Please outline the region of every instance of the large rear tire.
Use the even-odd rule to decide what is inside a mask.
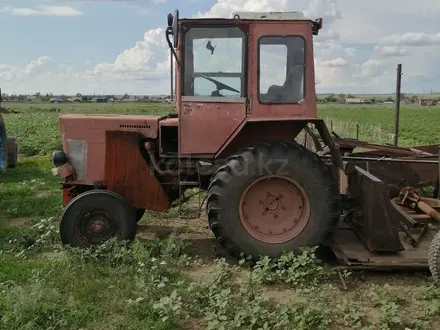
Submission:
[[[283,141],[279,142],[260,143],[253,147],[239,151],[226,160],[226,164],[220,167],[213,176],[208,189],[207,210],[210,227],[219,243],[226,248],[231,255],[237,256],[241,253],[257,258],[263,254],[275,258],[285,251],[299,252],[299,248],[325,244],[335,229],[340,215],[340,196],[337,182],[330,170],[316,154],[294,142]]]
[[[75,197],[66,207],[63,214],[60,225],[60,232],[62,243],[73,247],[88,248],[96,245],[100,245],[112,238],[122,241],[130,241],[134,239],[136,234],[136,214],[134,208],[122,197],[114,192],[103,190],[90,190]]]

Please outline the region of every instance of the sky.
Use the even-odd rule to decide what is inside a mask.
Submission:
[[[392,93],[395,89],[397,63],[403,64],[402,91],[406,93],[440,92],[440,0],[434,0],[194,0],[0,0],[0,86],[5,93],[93,94],[168,94],[170,89],[169,54],[164,35],[167,14],[179,8],[181,17],[230,17],[233,11],[302,11],[309,18],[324,18],[324,26],[314,44],[317,93]]]

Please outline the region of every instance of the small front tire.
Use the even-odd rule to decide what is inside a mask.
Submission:
[[[436,233],[430,244],[428,256],[428,262],[429,268],[433,278],[437,285],[440,285],[440,231]]]
[[[136,234],[136,212],[128,202],[121,196],[110,191],[102,190],[90,190],[75,197],[66,207],[63,214],[60,225],[60,235],[63,244],[81,248],[89,248],[93,246],[100,245],[112,238],[122,241],[130,241],[134,239]]]

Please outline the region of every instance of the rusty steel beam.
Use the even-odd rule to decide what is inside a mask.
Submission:
[[[438,164],[440,160],[432,160],[414,159],[410,159],[388,158],[382,157],[384,158],[364,157],[346,156],[342,156],[342,160],[346,161],[353,160],[365,161],[380,162],[404,163],[411,163],[432,164]],[[331,156],[327,155],[322,155],[321,158],[331,158]]]
[[[401,192],[399,196],[399,201],[400,203],[409,207],[413,209],[418,209],[428,215],[434,220],[440,222],[440,213],[430,206],[431,199],[427,198],[423,198],[419,196],[416,192],[414,188],[410,187],[405,187]]]

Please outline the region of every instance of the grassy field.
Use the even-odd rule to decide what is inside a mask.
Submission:
[[[178,209],[162,214],[148,212],[139,224],[137,240],[128,248],[111,243],[94,252],[79,251],[61,246],[58,233],[58,222],[62,210],[59,179],[50,175],[50,153],[61,146],[58,125],[58,114],[69,112],[87,113],[164,114],[172,111],[170,106],[153,104],[49,105],[15,104],[7,107],[20,112],[5,115],[8,134],[17,136],[20,144],[19,166],[0,179],[0,329],[241,329],[434,329],[440,318],[440,289],[434,286],[428,274],[362,273],[343,273],[346,290],[335,272],[319,262],[313,249],[299,256],[285,255],[278,263],[265,258],[252,267],[246,260],[237,262],[227,257],[215,243],[204,216],[196,220],[179,219]],[[319,108],[319,115],[332,123],[334,130],[341,135],[354,136],[356,123],[360,124],[360,138],[375,142],[390,142],[393,122],[393,106],[325,106]],[[440,132],[433,127],[440,121],[440,108],[430,109],[402,106],[401,144],[437,143],[440,139]]]

